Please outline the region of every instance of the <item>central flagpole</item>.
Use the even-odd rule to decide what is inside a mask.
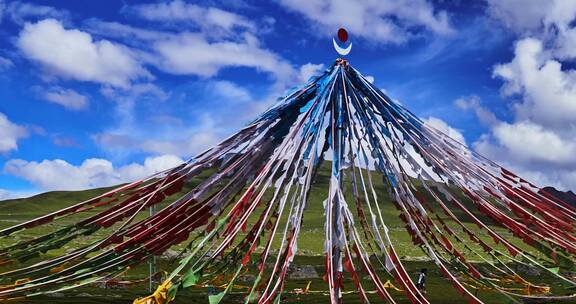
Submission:
[[[157,256],[153,255],[152,256],[149,260],[149,286],[148,290],[151,294],[154,290],[155,286],[154,278],[153,277],[156,271],[156,257]],[[155,214],[155,209],[154,205],[153,205],[149,207],[149,216],[151,217]]]

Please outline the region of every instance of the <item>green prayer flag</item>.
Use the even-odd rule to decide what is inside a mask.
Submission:
[[[200,277],[198,273],[196,272],[191,268],[183,277],[182,282],[182,287],[185,288],[195,285],[196,285],[199,280]]]
[[[261,279],[261,274],[259,274],[255,280],[252,287],[250,292],[247,298],[246,303],[253,303],[257,302],[261,295],[260,292],[257,291],[256,287],[259,283]]]
[[[176,296],[178,290],[181,285],[181,283],[179,284],[174,284],[168,289],[167,294],[167,298],[170,299],[174,299]]]
[[[555,274],[558,274],[559,270],[559,267],[555,267],[553,268],[547,268],[547,270]]]
[[[246,303],[256,303],[259,299],[261,295],[260,294],[260,293],[254,290],[252,290],[246,299]]]
[[[216,304],[220,303],[220,302],[226,293],[226,291],[224,291],[214,295],[208,295],[209,304]]]
[[[228,217],[224,217],[226,218],[219,219],[217,223],[219,227],[224,225],[228,220]]]
[[[281,294],[278,294],[275,299],[274,302],[274,304],[280,304],[281,296]]]

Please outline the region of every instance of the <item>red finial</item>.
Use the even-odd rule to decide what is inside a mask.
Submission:
[[[337,35],[340,41],[342,42],[346,42],[348,39],[348,35],[347,31],[343,28],[340,28],[337,33]]]

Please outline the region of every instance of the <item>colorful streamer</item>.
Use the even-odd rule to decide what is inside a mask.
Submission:
[[[24,230],[37,228],[64,217],[85,215],[82,220],[53,232],[0,249],[0,265],[9,269],[0,274],[0,301],[62,291],[111,278],[179,243],[192,239],[180,262],[154,294],[133,303],[170,303],[182,289],[226,280],[225,288],[209,298],[210,303],[220,303],[230,292],[241,274],[255,273],[255,280],[246,293],[246,302],[275,303],[282,297],[289,268],[296,255],[312,187],[323,164],[331,166],[327,198],[322,202],[325,212],[325,273],[330,303],[341,303],[346,290],[345,278],[349,277],[363,303],[370,302],[368,295],[375,292],[384,302],[396,303],[390,289],[405,294],[412,303],[430,303],[426,296],[417,288],[397,252],[383,208],[387,204],[394,205],[415,245],[421,248],[458,292],[471,303],[483,303],[476,290],[500,292],[514,302],[527,298],[564,298],[572,296],[550,294],[550,288],[529,281],[514,270],[513,265],[532,265],[570,286],[576,284],[565,272],[573,269],[576,254],[575,209],[466,147],[428,125],[377,89],[346,61],[340,59],[320,76],[289,94],[240,131],[182,165],[110,191],[98,197],[1,231],[0,237],[9,237]],[[79,238],[105,231],[106,237],[56,257],[28,262]],[[155,215],[143,217],[141,212],[154,205],[162,207]],[[376,187],[375,178],[382,178],[385,189]],[[162,203],[177,193],[183,193],[177,200]],[[526,245],[510,240],[504,230]],[[469,261],[483,261],[483,268]],[[480,230],[490,238],[478,236]],[[202,181],[190,186],[195,179]]]

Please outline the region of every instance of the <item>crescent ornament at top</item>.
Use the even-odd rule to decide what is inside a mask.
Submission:
[[[352,44],[351,42],[345,47],[341,47],[337,41],[333,38],[333,45],[338,54],[344,56],[349,54],[352,48]],[[337,35],[339,41],[345,44],[346,43],[348,39],[348,35],[347,31],[343,28],[339,28]]]

